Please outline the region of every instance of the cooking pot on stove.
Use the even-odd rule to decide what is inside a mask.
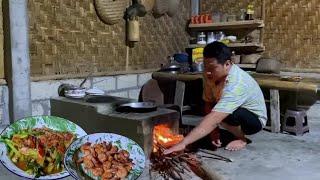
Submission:
[[[181,71],[181,65],[173,59],[175,58],[173,57],[168,56],[170,57],[168,57],[169,61],[168,64],[167,64],[163,66],[161,66],[161,70],[160,71],[173,73],[177,73]]]

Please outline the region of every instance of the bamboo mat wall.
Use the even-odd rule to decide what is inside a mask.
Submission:
[[[264,55],[268,57],[275,57],[281,61],[284,69],[291,70],[311,71],[320,72],[320,28],[319,24],[320,18],[320,0],[265,0],[266,4],[266,14],[264,38],[264,44],[266,48]],[[201,0],[201,8],[202,12],[210,12],[217,9],[229,13],[238,12],[238,9],[245,8],[248,2],[253,2],[257,8],[260,4],[260,0],[230,0],[226,1],[218,0]]]
[[[115,25],[107,25],[100,21],[94,9],[93,0],[28,0],[29,18],[29,24],[30,28],[29,33],[31,65],[31,73],[32,77],[53,77],[60,75],[67,77],[77,75],[84,75],[92,71],[97,74],[100,74],[120,71],[153,69],[160,67],[160,64],[166,62],[166,56],[184,50],[188,43],[188,35],[185,30],[186,24],[189,18],[190,10],[189,0],[182,0],[181,6],[175,17],[171,18],[165,15],[159,18],[155,18],[149,14],[145,17],[139,19],[140,23],[140,32],[141,42],[139,42],[132,48],[127,48],[125,40],[125,21],[123,20]]]

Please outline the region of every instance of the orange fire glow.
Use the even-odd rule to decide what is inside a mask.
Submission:
[[[172,132],[170,128],[166,125],[158,125],[154,127],[153,136],[154,143],[155,143],[159,144],[165,148],[168,148],[182,141],[184,137],[182,136],[184,135],[175,134]]]

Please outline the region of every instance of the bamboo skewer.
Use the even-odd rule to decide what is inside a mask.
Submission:
[[[215,157],[207,156],[199,155],[200,157],[205,158],[213,159],[218,160],[229,162],[231,162],[227,160],[222,158]]]
[[[216,153],[209,152],[209,150],[199,149],[198,148],[199,151],[207,154],[215,156],[224,160],[228,162],[234,162],[232,160],[223,156],[215,154]]]
[[[204,169],[200,160],[200,158],[207,158],[224,161],[228,162],[232,162],[232,160],[228,158],[213,153],[207,150],[199,149],[198,148],[199,152],[203,153],[204,155],[200,154],[200,155],[192,152],[172,153],[173,154],[164,155],[163,153],[167,148],[159,143],[154,142],[154,147],[156,151],[153,152],[150,158],[152,163],[150,169],[153,171],[158,171],[160,176],[161,176],[165,179],[169,179],[171,178],[177,180],[187,179],[191,178],[192,173],[203,179],[208,179],[210,176],[207,170]],[[189,178],[186,178],[187,175]]]

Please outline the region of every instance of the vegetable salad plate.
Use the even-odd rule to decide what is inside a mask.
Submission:
[[[1,133],[0,140],[0,161],[9,171],[21,177],[32,179],[59,179],[69,175],[68,171],[64,170],[63,160],[66,150],[73,141],[83,136],[87,135],[83,129],[77,125],[65,119],[53,116],[35,116],[33,117],[27,117],[15,122],[9,126]]]
[[[65,153],[64,164],[70,175],[76,179],[94,179],[98,180],[103,179],[130,179],[128,180],[137,179],[141,175],[145,166],[145,154],[141,147],[134,141],[126,137],[111,133],[94,133],[96,134],[91,134],[78,139],[71,144]]]

